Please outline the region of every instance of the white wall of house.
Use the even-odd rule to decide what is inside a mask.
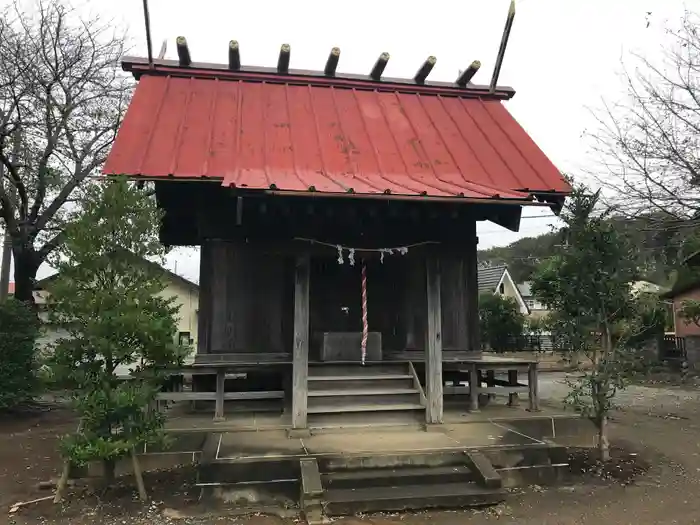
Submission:
[[[178,337],[184,339],[189,338],[189,342],[193,347],[196,347],[198,336],[197,329],[198,325],[199,292],[197,287],[189,283],[171,278],[166,289],[160,295],[166,298],[174,298],[176,304],[180,307],[178,323]]]
[[[197,334],[198,320],[199,296],[198,288],[195,284],[189,283],[169,275],[167,281],[167,286],[159,295],[166,298],[175,298],[175,304],[180,307],[177,328],[178,332],[176,336],[179,341],[191,343],[193,350],[186,362],[191,363],[194,359],[194,349],[196,348],[198,333]],[[40,290],[34,292],[35,301],[42,311],[38,314],[44,323],[41,334],[37,342],[38,348],[42,350],[47,348],[59,339],[69,335],[65,330],[51,326],[47,323],[48,319],[48,313],[46,307],[48,295],[47,291]],[[117,375],[129,375],[129,365],[122,365],[117,370]]]
[[[533,297],[527,298],[529,297],[524,297],[525,302],[530,309],[531,311],[540,310],[547,310],[546,306],[542,303]]]
[[[520,312],[525,315],[529,314],[529,310],[508,271],[506,269],[496,289],[495,293],[502,295],[502,296],[512,298],[518,304]]]

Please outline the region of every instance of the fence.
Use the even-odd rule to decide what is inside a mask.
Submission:
[[[524,335],[516,337],[512,337],[500,343],[496,347],[489,349],[494,352],[532,352],[551,351],[553,347],[552,337],[546,333],[539,335]]]
[[[665,335],[662,343],[660,347],[660,361],[671,360],[679,360],[683,361],[687,360],[687,354],[685,338],[672,335]]]

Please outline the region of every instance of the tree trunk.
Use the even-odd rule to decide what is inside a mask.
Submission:
[[[0,301],[6,299],[9,292],[10,270],[12,255],[11,239],[7,227],[5,227],[1,249],[2,251],[2,256],[0,264]]]
[[[33,307],[35,306],[33,292],[35,280],[39,265],[36,261],[36,253],[33,248],[19,247],[13,246],[14,264],[15,298]]]
[[[606,462],[610,460],[610,450],[608,438],[608,419],[607,415],[604,415],[599,418],[598,423],[598,446],[600,455],[600,459],[602,462]]]
[[[115,469],[116,463],[114,459],[104,459],[103,462],[103,477],[105,485],[109,486],[113,484],[115,477]]]
[[[63,468],[61,476],[57,484],[56,490],[54,498],[54,503],[58,503],[62,501],[69,477],[71,464],[69,459],[65,459],[63,464]]]
[[[132,464],[139,495],[141,501],[147,501],[148,498],[139,461],[135,451],[132,447],[131,454]]]

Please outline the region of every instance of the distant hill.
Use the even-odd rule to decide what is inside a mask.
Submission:
[[[680,260],[700,247],[700,228],[681,228],[677,226],[664,228],[649,227],[647,221],[614,218],[610,221],[625,234],[638,249],[639,278],[663,285],[671,285],[674,278],[673,270],[678,267]],[[497,265],[506,264],[514,280],[519,283],[530,279],[540,263],[555,254],[562,242],[562,232],[553,232],[534,237],[523,238],[505,247],[500,247],[478,251],[479,264]]]
[[[507,264],[508,270],[515,282],[519,283],[530,279],[535,270],[540,263],[555,254],[556,245],[561,243],[561,234],[557,232],[544,234],[536,237],[527,237],[514,242],[506,247],[499,247],[478,251],[479,264],[500,265]]]

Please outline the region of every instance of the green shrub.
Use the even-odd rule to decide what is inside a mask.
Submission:
[[[523,334],[525,319],[519,310],[516,301],[512,298],[490,293],[482,293],[479,298],[479,310],[481,341],[493,351],[504,351],[510,348],[517,347],[517,341]]]
[[[35,344],[39,331],[39,324],[36,314],[20,301],[10,298],[4,301],[0,301],[0,410],[5,410],[13,408],[20,404],[30,400],[37,392],[38,383],[35,374]]]

